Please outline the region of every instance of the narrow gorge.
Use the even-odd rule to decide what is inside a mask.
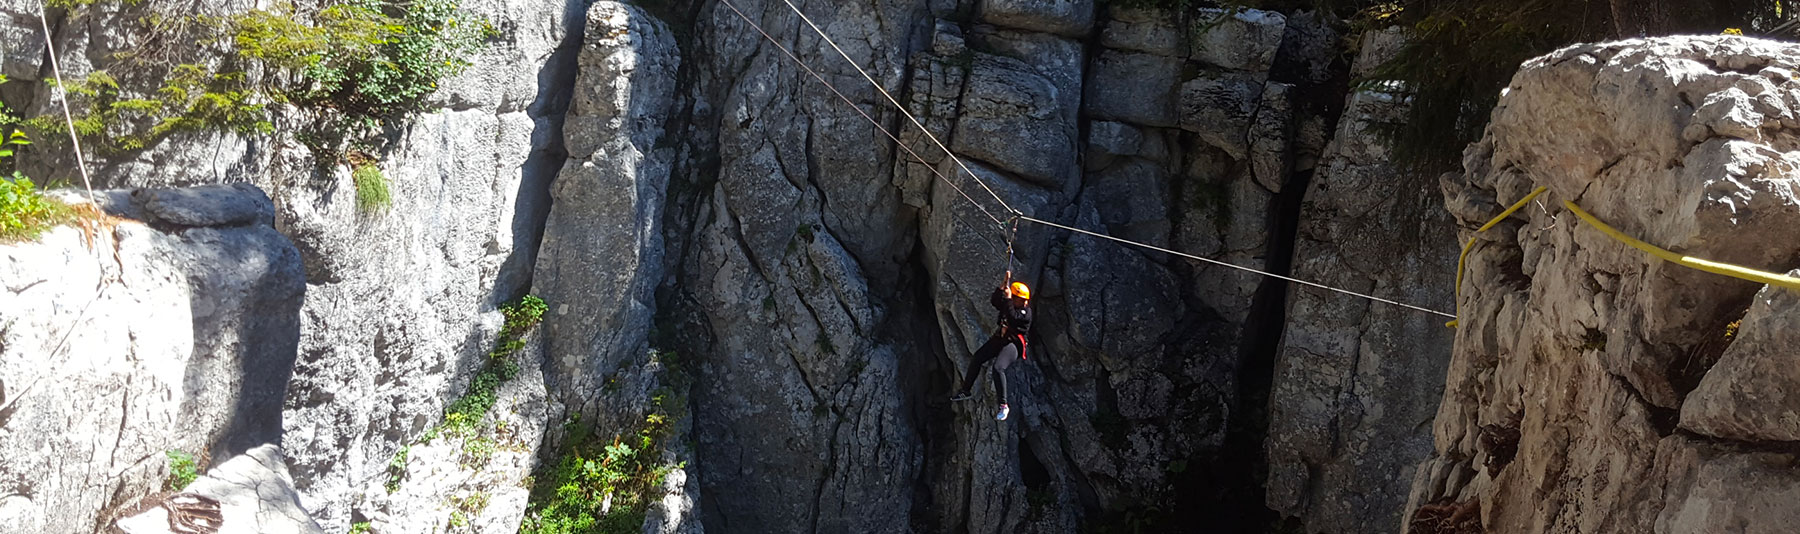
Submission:
[[[1334,534],[1520,532],[1782,532],[1800,422],[1784,397],[1783,326],[1792,291],[1694,270],[1618,243],[1560,206],[1571,200],[1626,234],[1686,255],[1782,273],[1800,266],[1796,194],[1800,47],[1746,36],[1659,37],[1570,46],[1524,63],[1454,172],[1425,172],[1397,155],[1395,138],[1421,100],[1388,69],[1420,36],[1377,5],[1101,0],[490,0],[320,3],[0,2],[0,133],[29,140],[1,147],[0,169],[37,181],[67,213],[33,237],[0,241],[0,533],[185,533],[1218,532]],[[984,382],[972,402],[949,400],[996,324],[987,297],[1009,278],[1030,283],[1036,317],[1026,359],[1007,370],[1010,417]],[[1201,262],[1063,228],[1067,226],[1209,259]],[[1492,226],[1489,221],[1541,185],[1542,196]]]

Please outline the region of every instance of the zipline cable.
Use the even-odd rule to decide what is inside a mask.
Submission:
[[[904,107],[884,89],[808,17],[788,0],[781,0],[794,12],[892,104],[978,184],[1013,215],[1013,232],[1008,237],[1009,244],[1007,272],[1010,280],[1011,241],[1016,235],[1016,222],[1021,220],[1089,235],[1151,250],[1313,287],[1454,319],[1455,315],[1379,297],[1277,274],[1129,240],[1031,217],[1015,209],[975,174]],[[791,59],[829,88],[873,125],[920,162],[925,162],[894,135],[855,104],[742,12],[729,0],[720,0]],[[964,193],[964,198],[1001,226],[1006,225]],[[934,167],[926,164],[941,179],[961,193],[964,192]]]
[[[781,0],[795,13],[860,74],[883,96],[916,126],[928,138],[959,166],[963,172],[967,173],[1009,212],[1015,215],[1022,215],[1022,212],[1015,209],[982,181],[943,143],[934,135],[902,105],[859,65],[806,15],[789,0]]]
[[[997,225],[1004,226],[1005,223],[976,201],[934,166],[927,162],[896,136],[858,106],[829,82],[735,6],[730,0],[721,0],[728,7],[772,44],[805,70],[885,135],[909,155],[924,166]],[[996,195],[996,199],[1010,211],[1009,206]],[[972,174],[973,178],[985,188],[988,187]],[[932,135],[927,131],[926,136]]]
[[[1269,277],[1385,303],[1455,319],[1454,315],[1392,300],[1277,274],[1270,273],[1221,261],[1129,240],[1026,216],[1019,216],[1023,220],[1076,232],[1169,254],[1253,273]]]

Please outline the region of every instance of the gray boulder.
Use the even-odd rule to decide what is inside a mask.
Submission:
[[[1109,17],[1100,36],[1100,46],[1110,49],[1144,52],[1169,57],[1185,57],[1188,52],[1184,35],[1178,21],[1178,14],[1169,10],[1147,7],[1125,7],[1111,4],[1107,10]]]
[[[667,27],[636,8],[615,2],[600,2],[591,7],[575,97],[564,126],[571,155],[552,187],[553,202],[537,264],[535,292],[553,304],[545,320],[549,353],[555,356],[552,379],[563,402],[594,418],[599,407],[582,405],[595,399],[604,377],[625,361],[646,357],[652,315],[655,311],[654,288],[663,276],[662,218],[671,154],[657,146],[672,104],[674,72],[680,61]]]
[[[187,520],[202,525],[217,525],[217,534],[325,534],[300,505],[298,493],[293,489],[284,457],[275,445],[264,445],[232,458],[208,471],[177,494],[163,499],[159,505],[144,512],[118,521],[116,526],[127,534],[169,534],[187,532],[172,527]],[[186,518],[204,516],[210,512],[217,514],[217,522]]]
[[[1233,159],[1241,160],[1248,158],[1247,133],[1251,125],[1264,91],[1263,75],[1212,71],[1181,83],[1177,112],[1177,122],[1182,129],[1197,133],[1202,141],[1223,151]]]
[[[1181,59],[1142,53],[1131,53],[1103,49],[1092,64],[1092,75],[1086,87],[1084,101],[1087,112],[1095,118],[1156,127],[1174,127],[1179,119],[1176,113],[1177,91],[1182,85],[1181,79],[1184,63]]]
[[[162,488],[171,471],[164,452],[179,450],[196,457],[204,469],[208,458],[226,458],[282,439],[282,398],[293,370],[304,286],[299,256],[293,245],[266,223],[226,227],[185,227],[165,232],[138,220],[104,218],[86,222],[87,229],[66,226],[48,230],[39,241],[0,246],[0,426],[0,483],[14,490],[0,501],[0,533],[78,532],[111,521]],[[220,200],[232,205],[267,203],[260,191],[250,188]],[[102,192],[106,206],[129,206],[127,191]],[[125,208],[112,213],[131,217]]]
[[[239,226],[255,224],[273,225],[275,208],[269,198],[253,185],[241,182],[232,184],[204,186],[175,189],[142,189],[133,191],[132,199],[145,213],[156,221],[185,226]]]
[[[1430,427],[1420,425],[1437,413],[1453,333],[1439,316],[1307,287],[1289,286],[1286,323],[1279,348],[1270,400],[1270,427],[1263,447],[1269,463],[1266,502],[1271,509],[1299,519],[1308,531],[1347,533],[1387,533],[1400,521],[1414,466],[1432,452]],[[1404,119],[1404,109],[1392,95],[1364,91],[1351,94],[1335,135],[1309,185],[1301,208],[1292,271],[1295,277],[1439,310],[1453,308],[1444,288],[1453,284],[1457,246],[1453,223],[1432,180],[1410,175],[1392,163],[1391,150],[1375,129]]]
[[[1072,123],[1064,113],[1063,99],[1075,97],[1061,93],[1055,84],[1026,63],[1010,58],[977,54],[970,72],[950,147],[959,154],[991,163],[1041,186],[1060,190],[1075,180],[1079,169],[1075,165],[1075,132]]]
[[[1800,320],[1800,295],[1793,290],[1770,286],[1757,293],[1747,313],[1729,339],[1730,345],[1681,406],[1681,427],[1703,435],[1730,440],[1787,442],[1800,441],[1800,394],[1789,393],[1800,389],[1800,373],[1786,361],[1796,345],[1794,321]]]

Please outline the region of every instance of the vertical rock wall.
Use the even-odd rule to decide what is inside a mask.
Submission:
[[[1270,402],[1271,420],[1266,446],[1269,465],[1267,506],[1301,520],[1307,532],[1392,532],[1404,506],[1414,466],[1431,452],[1429,424],[1438,407],[1452,335],[1439,316],[1308,287],[1291,290]],[[1375,130],[1404,121],[1405,95],[1365,89],[1349,95],[1342,120],[1305,194],[1294,251],[1294,277],[1439,310],[1450,310],[1457,248],[1454,223],[1445,210],[1435,181],[1397,168]],[[1372,32],[1364,35],[1354,70],[1363,73],[1382,62],[1400,40],[1398,32]]]
[[[695,399],[698,470],[709,528],[740,530],[1062,532],[1131,518],[1177,529],[1186,521],[1240,518],[1233,496],[1261,481],[1227,464],[1254,460],[1263,430],[1245,427],[1244,451],[1226,452],[1244,354],[1272,350],[1243,330],[1248,322],[1279,322],[1279,300],[1259,305],[1265,281],[1239,271],[1195,264],[1028,224],[1018,233],[1014,276],[1035,285],[1041,324],[1030,362],[1012,369],[1013,420],[995,424],[992,399],[953,405],[944,401],[993,324],[985,299],[1006,269],[1004,209],[986,188],[1026,214],[1260,268],[1285,268],[1286,243],[1271,248],[1282,202],[1295,204],[1327,141],[1336,111],[1301,100],[1342,78],[1328,18],[1258,11],[1110,9],[1084,2],[795,2],[968,164],[979,185],[903,118],[783,4],[735,5],[861,108],[895,131],[921,161],[902,151],[721,3],[700,3],[683,61],[685,102],[670,196],[669,256],[682,258],[664,285],[658,332],[676,331],[681,351],[699,360]],[[1200,514],[1160,513],[1215,502]]]
[[[1792,365],[1770,366],[1791,354],[1791,290],[1774,289],[1657,260],[1604,235],[1556,206],[1572,200],[1624,233],[1682,254],[1783,273],[1800,265],[1800,197],[1794,188],[1799,48],[1783,43],[1722,36],[1632,40],[1570,47],[1525,63],[1495,111],[1487,135],[1465,154],[1465,172],[1442,182],[1449,206],[1464,228],[1474,228],[1539,185],[1549,189],[1542,202],[1476,238],[1461,295],[1462,319],[1435,428],[1436,452],[1419,467],[1407,515],[1412,533],[1464,531],[1451,523],[1477,522],[1490,532],[1779,532],[1793,529],[1793,507],[1773,503],[1795,493],[1792,408],[1772,387],[1790,379]]]

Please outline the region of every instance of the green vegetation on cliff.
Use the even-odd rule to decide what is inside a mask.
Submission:
[[[11,171],[9,175],[0,175],[0,243],[34,239],[44,230],[50,227],[73,219],[74,211],[58,200],[45,197],[32,180],[17,171]],[[6,105],[0,104],[0,169],[10,168],[15,149],[32,145],[25,133],[14,128],[17,118],[10,114]],[[6,82],[6,77],[0,74],[0,85]]]
[[[533,295],[526,295],[517,301],[499,308],[505,319],[498,337],[496,348],[490,351],[487,362],[471,381],[466,393],[447,407],[442,422],[428,430],[415,444],[427,444],[442,437],[460,439],[462,448],[460,462],[466,468],[474,470],[484,468],[499,447],[494,437],[502,429],[496,424],[484,424],[490,411],[500,398],[498,391],[500,386],[516,377],[522,370],[515,357],[516,352],[526,345],[525,337],[541,320],[548,307],[542,299]],[[391,493],[397,491],[405,478],[411,449],[409,445],[401,448],[389,462],[386,489]]]
[[[74,128],[90,148],[105,155],[142,149],[178,132],[221,131],[260,135],[287,129],[314,151],[321,165],[337,164],[349,145],[359,145],[384,122],[428,109],[427,98],[443,80],[469,67],[469,58],[498,33],[487,21],[460,8],[457,0],[353,0],[304,11],[289,3],[227,16],[173,14],[132,4],[120,9],[138,14],[122,32],[145,42],[104,56],[97,71],[62,82],[74,108]],[[68,128],[59,112],[24,120],[32,130],[63,135]],[[70,16],[102,16],[78,12]]]
[[[685,467],[684,463],[672,463],[664,458],[677,421],[685,417],[687,377],[674,353],[653,351],[651,362],[662,365],[661,381],[664,385],[651,392],[651,411],[633,431],[612,432],[585,424],[576,413],[564,425],[566,440],[552,461],[548,459],[534,478],[532,496],[520,534],[620,534],[641,532],[651,503],[662,495],[664,478],[673,470]]]

